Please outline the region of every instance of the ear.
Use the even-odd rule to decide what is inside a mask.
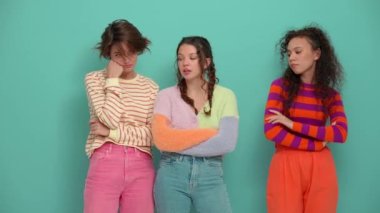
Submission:
[[[318,49],[314,51],[314,60],[316,61],[320,58],[321,54],[321,50],[319,47]]]
[[[205,69],[209,67],[211,62],[211,59],[210,58],[206,58],[205,64],[204,64],[203,68]]]

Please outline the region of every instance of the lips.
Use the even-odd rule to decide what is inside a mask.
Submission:
[[[191,72],[191,70],[187,69],[186,69],[182,71],[183,75],[189,75]]]

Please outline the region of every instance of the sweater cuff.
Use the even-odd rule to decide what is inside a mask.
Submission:
[[[105,87],[108,87],[115,86],[119,87],[119,78],[107,78],[106,81]]]
[[[120,133],[119,129],[110,129],[108,137],[116,142],[117,141],[120,139]]]

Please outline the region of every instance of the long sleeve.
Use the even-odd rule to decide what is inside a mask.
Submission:
[[[227,153],[232,152],[235,148],[237,143],[238,137],[238,119],[235,117],[223,117],[220,122],[220,127],[217,135],[204,142],[185,150],[180,153],[183,154],[201,157],[206,157],[223,155]]]
[[[347,120],[346,115],[344,109],[343,103],[339,94],[340,93],[336,93],[332,102],[329,106],[330,123],[335,123],[335,125],[323,126],[312,125],[299,122],[294,122],[293,131],[300,133],[300,134],[314,138],[317,140],[321,140],[325,141],[334,142],[345,143],[347,136]]]
[[[217,134],[217,130],[213,129],[176,129],[171,127],[169,119],[163,115],[159,114],[154,114],[153,117],[152,128],[154,143],[159,150],[163,151],[174,152],[178,152],[196,145],[212,137]]]
[[[122,112],[121,90],[118,78],[110,78],[105,80],[105,85],[102,85],[102,77],[104,82],[104,77],[99,75],[99,73],[91,73],[86,76],[85,81],[86,89],[89,101],[90,108],[94,111],[96,116],[99,120],[102,123],[111,129],[117,129],[120,121],[120,117]]]
[[[224,102],[222,112],[222,117],[220,121],[218,134],[205,142],[202,143],[181,152],[181,154],[204,157],[223,155],[227,153],[231,152],[235,149],[238,139],[238,132],[239,122],[237,104],[236,98],[232,91],[227,90],[230,91],[222,96],[224,96]]]
[[[324,149],[323,141],[314,139],[310,137],[304,136],[293,131],[287,128],[281,124],[272,124],[268,122],[265,118],[270,115],[274,115],[268,111],[271,110],[275,110],[284,113],[283,104],[284,100],[283,95],[283,86],[281,80],[276,80],[271,85],[269,94],[265,110],[264,126],[264,130],[266,138],[271,141],[275,142],[277,144],[301,150],[318,151]]]
[[[86,153],[90,157],[94,150],[100,147],[106,142],[112,142],[119,145],[134,147],[146,152],[151,152],[152,140],[152,135],[151,124],[154,105],[158,90],[158,85],[149,78],[138,74],[132,79],[107,79],[103,70],[88,73],[85,79],[86,87],[89,101],[90,113],[91,119],[97,119],[110,129],[110,134],[106,137],[95,135],[89,133],[86,145]]]
[[[196,145],[209,139],[217,134],[217,130],[209,128],[191,128],[181,129],[173,128],[172,121],[172,114],[178,114],[177,108],[172,106],[173,102],[177,101],[181,101],[181,99],[175,99],[176,95],[174,89],[165,89],[167,90],[160,91],[157,97],[154,109],[152,122],[153,142],[158,149],[162,151],[174,152],[178,152]]]
[[[138,143],[135,145],[142,145],[144,144],[139,144],[139,142],[151,141],[152,140],[152,136],[151,127],[149,124],[145,125],[139,126],[124,124],[120,124],[119,128],[112,130],[110,130],[109,138],[110,138],[118,144],[123,145],[133,144]]]
[[[148,115],[145,123],[141,125],[137,125],[132,123],[120,123],[118,128],[116,129],[111,129],[108,137],[110,138],[117,143],[121,145],[135,144],[139,146],[144,146],[146,143],[146,141],[152,141],[153,138],[152,133],[151,127],[153,112],[153,107],[150,107],[147,113]],[[154,103],[157,96],[158,88],[159,87],[152,87],[150,90],[151,93],[150,98],[150,103]]]

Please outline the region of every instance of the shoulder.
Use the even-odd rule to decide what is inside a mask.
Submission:
[[[213,98],[214,104],[213,106],[216,111],[221,110],[222,116],[238,116],[237,98],[236,98],[235,94],[232,90],[228,88],[223,86],[217,85],[214,90],[214,94]]]
[[[159,91],[159,96],[175,96],[177,95],[179,91],[177,86],[173,86],[166,88]]]
[[[177,102],[178,98],[178,94],[179,92],[176,86],[174,86],[172,87],[166,88],[159,91],[157,97],[155,105],[155,113],[159,113],[164,114],[168,116],[171,109],[171,107],[170,106],[174,103],[172,102]]]
[[[97,81],[105,80],[105,70],[103,69],[104,70],[92,71],[90,72],[85,75],[85,80],[86,82],[91,81],[95,81],[99,80]]]
[[[153,88],[154,89],[158,90],[159,88],[158,84],[155,81],[148,77],[141,75],[139,75],[139,81],[143,82],[143,83],[147,84]]]
[[[339,91],[333,88],[330,88],[328,91],[328,98],[329,96],[331,100],[332,99],[336,101],[336,100],[340,100],[342,99],[341,95]]]
[[[337,90],[333,88],[329,88],[328,92],[329,96],[335,96],[340,95],[340,92]]]
[[[170,86],[172,87],[168,87],[159,91],[158,94],[159,99],[169,99],[174,100],[179,97],[180,97],[180,93],[178,87],[176,86]]]
[[[282,78],[278,78],[272,81],[270,86],[269,93],[278,93],[278,94],[283,92],[287,92],[288,91],[287,87],[288,89],[287,83],[285,79],[281,77]]]
[[[222,98],[229,97],[235,97],[235,93],[230,89],[226,87],[219,85],[215,85],[214,90],[214,95],[218,97],[224,97]]]
[[[235,106],[237,103],[237,99],[234,92],[230,89],[226,87],[220,85],[216,85],[214,89],[213,98],[213,106],[218,107],[224,107],[227,105]]]
[[[276,86],[283,87],[285,84],[285,79],[281,77],[282,78],[278,78],[272,81],[271,86]]]
[[[104,86],[106,79],[106,75],[105,70],[100,70],[96,71],[93,71],[86,74],[85,77],[84,82],[86,86],[86,88],[97,86]]]
[[[159,86],[155,81],[148,77],[138,74],[138,78],[137,80],[139,85],[145,88],[149,88],[149,90],[153,96],[151,97],[154,99],[156,98],[159,88]]]

